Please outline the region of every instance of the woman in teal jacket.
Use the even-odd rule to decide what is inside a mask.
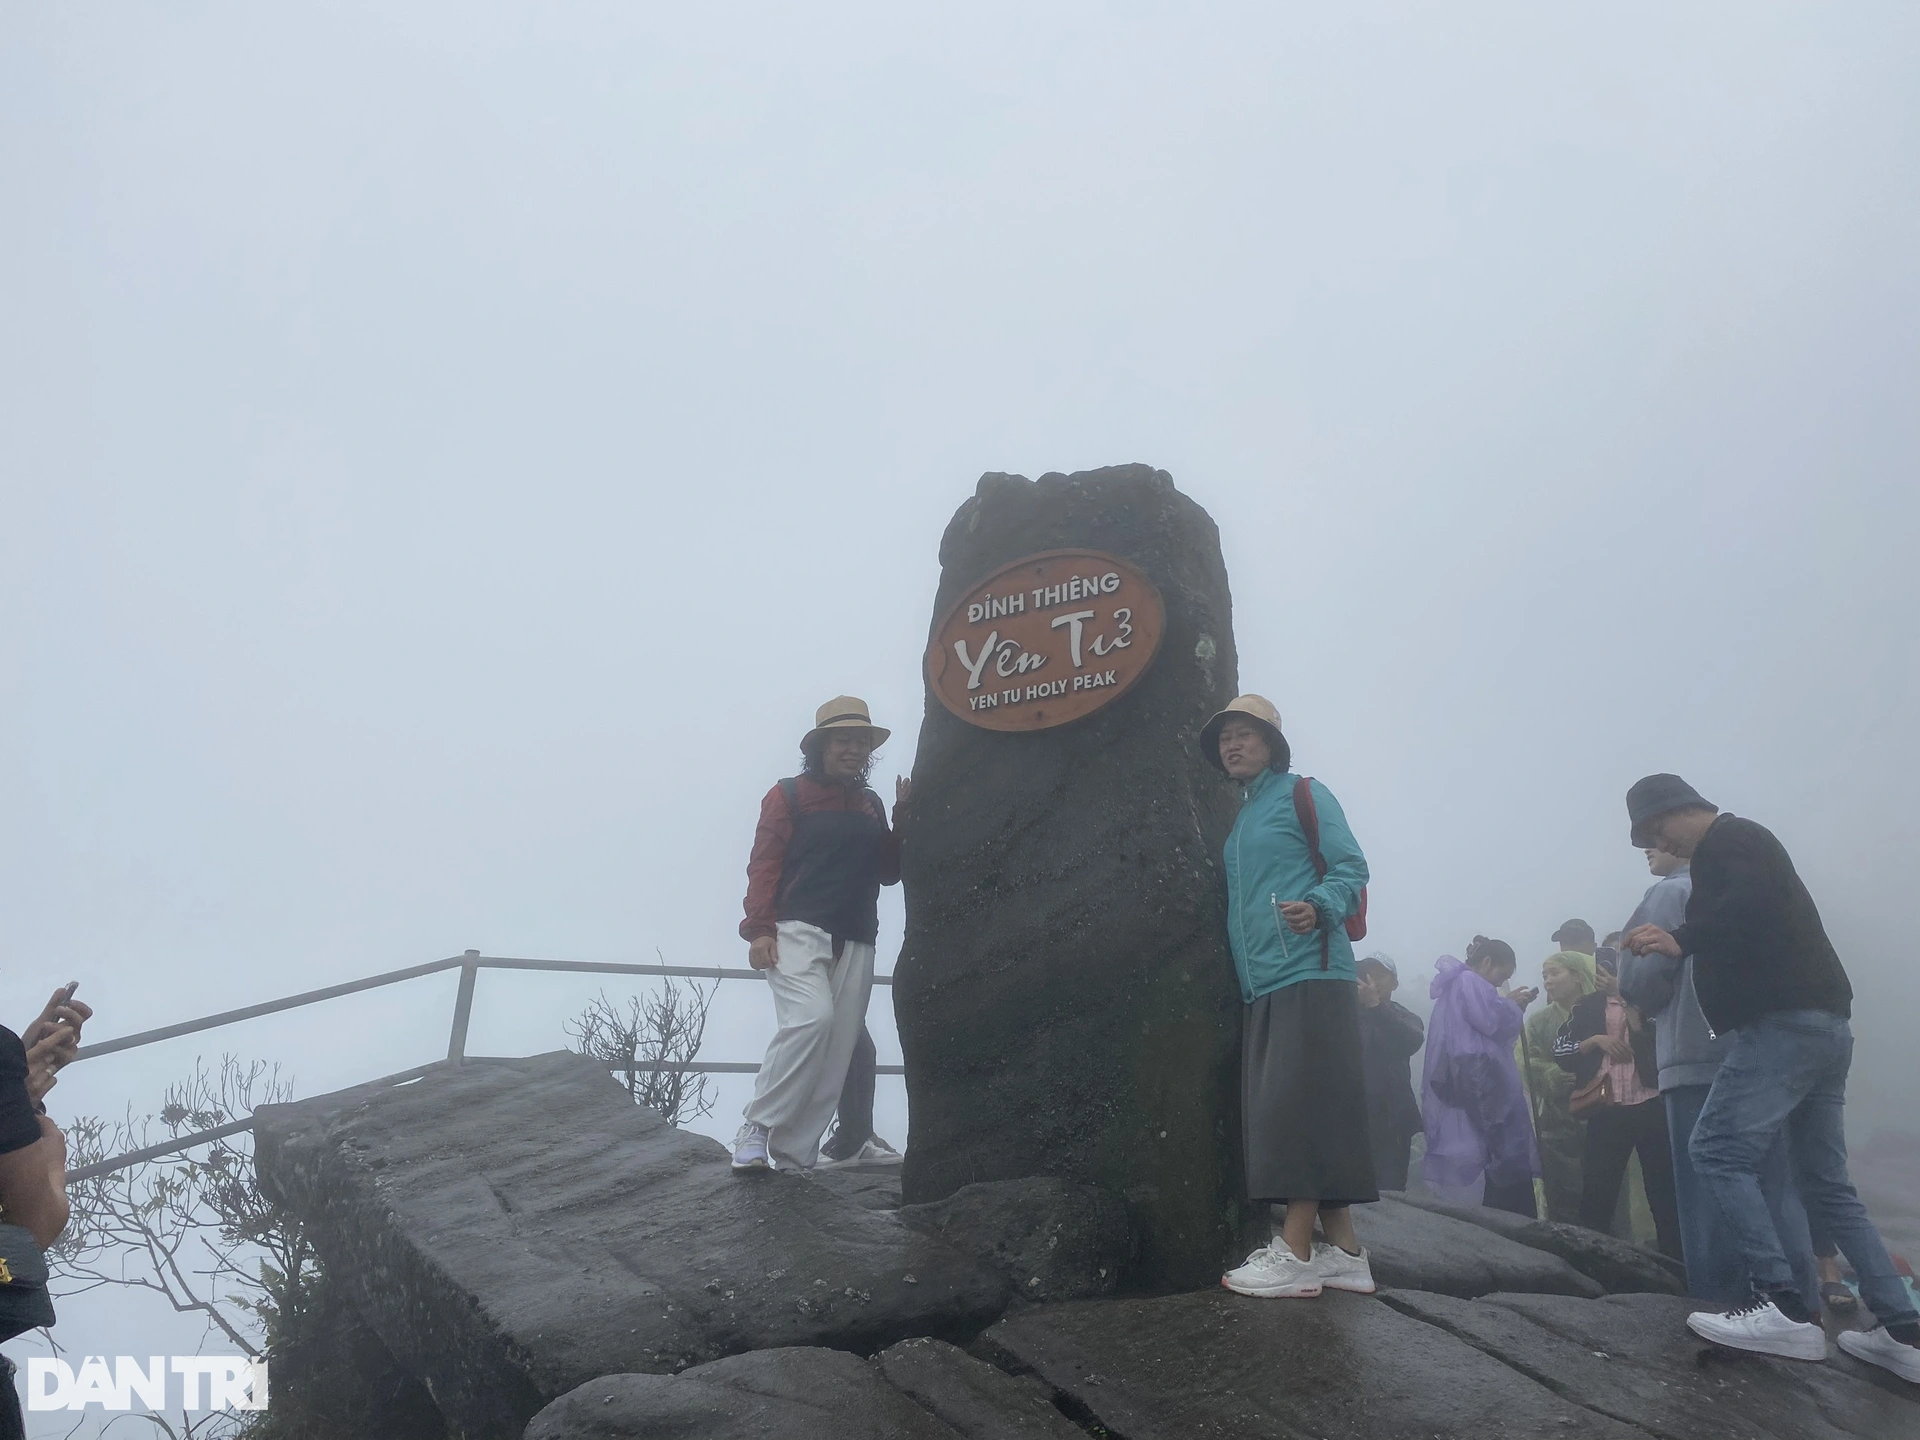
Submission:
[[[1245,1004],[1242,1047],[1243,1135],[1249,1199],[1287,1207],[1272,1242],[1222,1278],[1227,1289],[1263,1297],[1311,1297],[1326,1288],[1372,1293],[1374,1286],[1367,1256],[1355,1235],[1348,1206],[1378,1200],[1370,1146],[1354,955],[1344,922],[1360,912],[1369,869],[1336,799],[1319,781],[1290,774],[1290,753],[1275,707],[1258,695],[1244,695],[1211,719],[1200,736],[1208,760],[1245,787],[1242,806],[1225,846],[1229,939]],[[1317,827],[1318,857],[1308,835]],[[1315,1243],[1316,1218],[1326,1239]]]

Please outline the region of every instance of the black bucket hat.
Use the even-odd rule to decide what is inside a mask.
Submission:
[[[1654,845],[1649,823],[1661,816],[1680,810],[1699,808],[1717,812],[1718,807],[1707,801],[1689,784],[1677,775],[1661,773],[1647,776],[1636,782],[1628,791],[1626,800],[1631,826],[1630,837],[1632,845],[1645,849]]]

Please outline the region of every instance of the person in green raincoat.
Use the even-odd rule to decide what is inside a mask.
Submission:
[[[1536,1132],[1542,1168],[1546,1219],[1579,1224],[1585,1122],[1571,1114],[1572,1075],[1554,1062],[1553,1045],[1575,1002],[1596,989],[1595,958],[1581,951],[1562,950],[1543,961],[1542,984],[1546,1004],[1526,1021],[1523,1033],[1523,1070],[1536,1118]]]

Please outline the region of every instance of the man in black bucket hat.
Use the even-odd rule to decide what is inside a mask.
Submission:
[[[1690,861],[1693,888],[1678,930],[1643,924],[1626,935],[1625,945],[1636,954],[1692,955],[1697,998],[1713,1031],[1734,1036],[1688,1144],[1693,1166],[1744,1257],[1754,1291],[1752,1302],[1726,1313],[1696,1312],[1687,1322],[1696,1335],[1733,1348],[1805,1360],[1826,1359],[1825,1333],[1801,1297],[1763,1192],[1764,1161],[1784,1132],[1801,1195],[1813,1224],[1836,1240],[1860,1277],[1861,1293],[1881,1324],[1872,1331],[1843,1333],[1838,1341],[1847,1352],[1920,1386],[1920,1316],[1846,1173],[1843,1094],[1851,1057],[1851,987],[1809,893],[1777,837],[1753,821],[1721,812],[1678,776],[1658,773],[1637,781],[1627,794],[1631,841]]]

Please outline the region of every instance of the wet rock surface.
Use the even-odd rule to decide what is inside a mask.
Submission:
[[[1026,1310],[992,1327],[977,1345],[1004,1367],[1029,1370],[1064,1396],[1083,1418],[1129,1440],[1354,1440],[1516,1440],[1520,1437],[1563,1436],[1586,1440],[1645,1440],[1644,1433],[1561,1396],[1446,1331],[1400,1313],[1372,1297],[1330,1293],[1305,1301],[1254,1301],[1218,1290],[1156,1299],[1085,1302]]]
[[[1384,1304],[1434,1325],[1590,1409],[1665,1440],[1861,1440],[1867,1437],[1920,1437],[1920,1389],[1904,1383],[1837,1351],[1823,1364],[1728,1351],[1699,1340],[1684,1328],[1685,1317],[1696,1305],[1684,1298],[1641,1294],[1586,1301],[1546,1295],[1501,1295],[1472,1303],[1445,1296],[1396,1291],[1383,1294]]]
[[[1480,1206],[1452,1206],[1426,1195],[1411,1193],[1394,1197],[1404,1203],[1443,1216],[1479,1226],[1512,1241],[1559,1257],[1610,1293],[1643,1293],[1681,1295],[1686,1293],[1684,1267],[1655,1252],[1578,1225],[1534,1219]]]
[[[1112,1293],[1119,1287],[1132,1247],[1125,1206],[1117,1197],[1099,1187],[1045,1176],[968,1185],[941,1201],[904,1207],[898,1214],[903,1223],[944,1240],[1002,1270],[1019,1296],[1032,1301],[1079,1299]]]
[[[1372,1271],[1378,1284],[1469,1298],[1501,1291],[1550,1293],[1592,1298],[1604,1294],[1602,1286],[1555,1255],[1506,1238],[1486,1228],[1393,1199],[1383,1199],[1378,1203],[1353,1208],[1355,1229],[1371,1255]]]
[[[1097,1184],[1125,1198],[1139,1249],[1134,1282],[1155,1289],[1210,1284],[1250,1216],[1241,1202],[1237,1059],[1241,1004],[1226,940],[1219,852],[1236,806],[1232,787],[1197,754],[1194,739],[1205,719],[1236,692],[1237,671],[1227,579],[1214,522],[1161,471],[1126,466],[1071,475],[986,475],[945,531],[934,623],[963,591],[1006,562],[1051,549],[1088,546],[1132,562],[1157,586],[1166,607],[1165,637],[1149,672],[1110,705],[1070,724],[1031,733],[998,733],[967,724],[928,694],[914,768],[914,824],[905,848],[906,933],[893,991],[915,1130],[902,1181],[907,1204],[934,1202],[971,1183],[1046,1174]]]
[[[1641,1294],[1591,1300],[1561,1295],[1497,1295],[1478,1300],[1386,1290],[1375,1298],[1331,1293],[1307,1301],[1262,1301],[1218,1293],[1022,1309],[988,1331],[974,1347],[1008,1369],[1032,1372],[1081,1420],[1132,1440],[1184,1437],[1315,1437],[1319,1440],[1470,1440],[1557,1436],[1586,1440],[1909,1440],[1920,1437],[1920,1390],[1843,1357],[1820,1364],[1727,1352],[1697,1341],[1683,1327],[1689,1304],[1684,1298]]]
[[[516,1436],[541,1406],[597,1375],[667,1372],[741,1352],[803,1345],[869,1352],[916,1334],[967,1339],[1002,1310],[1010,1287],[997,1271],[799,1176],[734,1176],[723,1146],[667,1125],[639,1106],[595,1063],[565,1052],[515,1061],[475,1061],[398,1088],[352,1090],[256,1112],[256,1157],[263,1187],[310,1225],[320,1258],[403,1370],[425,1384],[453,1431],[481,1440]]]
[[[600,1377],[569,1392],[542,1410],[525,1429],[525,1440],[767,1440],[954,1440],[958,1433],[891,1386],[876,1365],[844,1352],[813,1348],[786,1348],[746,1354],[695,1367],[675,1376],[623,1374]]]
[[[946,1343],[926,1338],[902,1342],[878,1355],[877,1362],[888,1382],[968,1440],[1085,1440],[1086,1431],[1067,1419],[1052,1401],[1048,1387],[1033,1378],[1013,1376]]]

